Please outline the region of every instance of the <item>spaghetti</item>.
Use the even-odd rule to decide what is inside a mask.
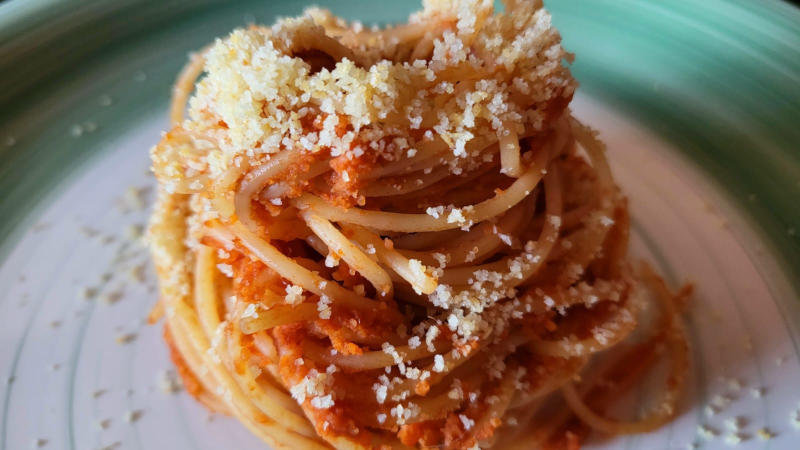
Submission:
[[[616,186],[596,134],[573,118],[568,109],[576,84],[562,61],[570,58],[540,1],[507,1],[505,13],[495,13],[489,0],[430,1],[404,25],[379,30],[347,23],[318,8],[268,28],[256,26],[237,31],[193,57],[176,82],[170,116],[173,127],[150,153],[160,190],[149,233],[162,295],[151,319],[165,318],[165,337],[187,390],[210,409],[235,416],[256,435],[277,448],[489,448],[576,447],[591,429],[611,434],[647,432],[670,420],[676,413],[688,363],[686,343],[678,316],[691,289],[673,294],[647,266],[641,277],[654,293],[651,303],[626,257],[629,223],[626,201]],[[667,353],[671,369],[660,401],[648,416],[630,423],[605,416],[612,402],[662,358]],[[642,309],[653,303],[661,313],[634,343],[631,337]],[[611,348],[613,357],[593,358]]]

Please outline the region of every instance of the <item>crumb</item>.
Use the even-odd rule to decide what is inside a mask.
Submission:
[[[144,187],[129,186],[125,192],[121,203],[123,211],[131,210],[140,211],[146,207],[146,201],[145,197],[150,188]]]
[[[128,272],[129,280],[139,283],[144,282],[145,278],[144,273],[145,268],[144,264],[140,264],[138,265],[132,266]]]
[[[731,402],[731,398],[726,395],[717,395],[711,400],[711,404],[714,408],[714,412],[718,413],[726,408]]]
[[[97,289],[92,287],[84,286],[79,289],[79,293],[78,294],[80,298],[86,300],[90,300],[96,297],[97,293]]]
[[[139,410],[128,410],[123,416],[123,420],[128,423],[133,423],[140,419],[143,413],[143,411]]]
[[[698,424],[697,431],[702,437],[706,439],[710,439],[718,435],[719,433],[717,430],[707,425],[699,425]]]
[[[105,304],[109,305],[113,304],[117,302],[121,299],[123,295],[121,291],[117,290],[113,291],[112,291],[105,293],[102,299]]]
[[[174,393],[180,391],[182,386],[180,380],[177,376],[173,371],[161,371],[158,376],[157,383],[161,391],[168,394]]]
[[[739,431],[747,425],[747,419],[741,416],[730,418],[725,421],[726,427],[734,431]]]
[[[737,445],[746,440],[747,436],[741,433],[737,432],[733,432],[728,434],[725,436],[725,442],[730,445]]]
[[[136,339],[137,335],[134,333],[127,333],[119,335],[115,338],[116,343],[119,344],[127,344],[131,342]]]
[[[144,226],[140,224],[131,224],[126,229],[126,238],[133,241],[140,239],[143,235],[144,230]]]
[[[757,430],[757,435],[763,440],[769,440],[776,436],[775,433],[770,430],[766,427],[761,428]]]

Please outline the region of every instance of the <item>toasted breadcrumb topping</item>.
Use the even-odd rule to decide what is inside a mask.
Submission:
[[[390,162],[413,158],[432,141],[440,141],[452,148],[452,157],[443,160],[456,174],[480,162],[481,136],[494,135],[503,126],[520,135],[538,132],[567,106],[577,85],[562,62],[571,56],[563,50],[549,14],[537,1],[514,3],[514,13],[494,14],[489,0],[448,1],[426,1],[424,9],[413,16],[405,32],[412,33],[435,29],[430,53],[412,56],[399,51],[389,37],[364,31],[360,24],[348,24],[323,10],[310,8],[299,18],[281,19],[272,27],[252,26],[232,32],[227,38],[217,40],[205,56],[205,77],[198,82],[189,103],[189,117],[168,134],[168,139],[153,151],[154,170],[166,189],[200,191],[212,184],[237,182],[224,176],[244,164],[254,164],[288,148],[356,160]],[[336,187],[355,197],[360,174],[342,165]],[[459,220],[459,210],[451,211],[452,220]],[[175,164],[176,152],[183,164]]]

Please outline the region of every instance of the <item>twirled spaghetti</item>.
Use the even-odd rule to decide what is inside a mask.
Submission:
[[[646,271],[662,313],[637,344],[624,344],[636,327],[638,312],[648,302],[626,257],[629,222],[626,202],[614,184],[600,141],[567,110],[576,85],[562,60],[569,58],[540,1],[507,1],[505,13],[495,13],[489,1],[431,1],[405,25],[380,30],[347,23],[315,8],[298,19],[285,19],[272,26],[239,30],[193,57],[176,82],[170,129],[151,153],[160,191],[149,234],[160,279],[161,300],[153,318],[165,312],[165,336],[188,391],[213,410],[233,415],[261,438],[278,448],[404,448],[575,447],[591,428],[608,433],[645,433],[674,417],[687,365],[687,349],[677,315],[689,290],[673,295],[652,271]],[[619,422],[603,415],[608,405],[654,363],[661,350],[669,352],[672,369],[660,403],[650,416],[635,422]],[[589,362],[595,354],[621,346],[629,349],[597,367]]]

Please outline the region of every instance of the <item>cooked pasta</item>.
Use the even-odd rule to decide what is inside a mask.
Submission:
[[[627,258],[629,219],[626,200],[616,187],[597,134],[572,117],[568,107],[577,85],[564,62],[570,58],[540,1],[506,1],[504,12],[495,12],[489,0],[431,0],[404,25],[379,29],[346,22],[323,10],[311,9],[299,18],[238,30],[194,56],[177,80],[170,114],[172,128],[150,152],[160,188],[149,234],[160,281],[160,300],[152,318],[165,320],[165,337],[187,390],[210,409],[235,416],[256,435],[276,448],[576,448],[591,429],[612,434],[648,432],[675,416],[689,360],[679,315],[691,288],[673,294],[647,265],[638,275]],[[631,422],[607,417],[608,407],[663,356],[668,355],[671,369],[658,403],[647,417]],[[634,343],[631,338],[643,309],[652,304],[660,313]]]

